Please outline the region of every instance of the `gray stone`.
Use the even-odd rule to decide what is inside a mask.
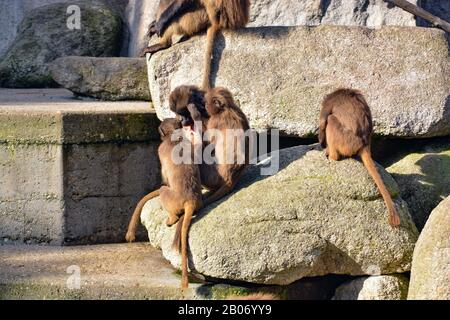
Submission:
[[[312,28],[299,27],[253,28],[227,33],[218,40],[215,53],[216,59],[213,73],[215,85],[230,88],[255,129],[278,128],[285,136],[310,137],[317,134],[319,114],[323,97],[338,87],[351,87],[360,89],[366,96],[373,113],[375,133],[384,136],[411,137],[426,137],[450,135],[450,85],[448,78],[450,63],[445,33],[436,29],[386,27],[375,30],[359,27],[320,26]],[[171,116],[168,106],[168,94],[176,87],[183,84],[200,84],[202,73],[202,60],[205,42],[204,37],[197,37],[152,56],[148,64],[151,94],[159,119]]]
[[[37,299],[52,300],[83,300],[96,299],[129,300],[140,299],[144,300],[175,299],[197,299],[202,298],[196,292],[200,284],[191,284],[188,290],[179,290],[180,278],[166,261],[161,256],[160,252],[152,248],[147,244],[112,244],[106,245],[68,247],[0,245],[0,300],[6,300],[10,299],[17,300]],[[77,287],[77,275],[79,275],[80,287]]]
[[[414,252],[411,273],[410,285],[408,295],[408,300],[450,300],[450,203],[450,197],[447,197],[431,214],[417,242]]]
[[[441,145],[430,145],[423,150],[413,153],[407,155],[387,168],[400,187],[400,196],[407,202],[414,221],[419,230],[422,230],[432,210],[444,199],[450,195],[450,141]]]
[[[110,100],[114,101],[121,100],[151,100],[148,85],[148,79],[145,59],[121,58],[103,58],[81,57],[63,57],[57,59],[51,63],[50,68],[51,74],[53,78],[57,83],[66,88],[79,95],[92,97],[104,100]]]
[[[156,152],[159,141],[157,130],[159,120],[146,102],[96,102],[73,99],[69,91],[60,90],[9,90],[1,89],[0,95],[0,239],[34,243],[67,244],[117,242],[123,241],[129,219],[138,200],[146,193],[160,185],[160,170]]]
[[[377,27],[384,25],[415,26],[415,21],[414,16],[399,8],[390,6],[385,0],[332,0],[328,1],[314,0],[253,0],[251,10],[251,21],[249,26],[253,27],[266,26],[289,26],[312,25],[326,24],[343,25],[353,25],[373,27]],[[417,2],[412,0],[412,4]]]
[[[264,163],[249,169],[233,194],[204,210],[195,217],[189,236],[190,259],[191,269],[208,277],[245,281],[263,284],[288,284],[304,277],[338,274],[356,275],[401,273],[409,270],[414,246],[418,233],[409,215],[406,203],[398,197],[398,188],[395,182],[383,169],[379,168],[383,178],[394,199],[402,221],[400,229],[393,229],[388,223],[388,215],[385,204],[367,171],[361,163],[352,159],[331,163],[316,146],[302,146],[280,151],[280,171],[272,176],[262,176],[260,170]],[[164,256],[175,266],[179,266],[180,257],[171,247],[175,227],[169,228],[165,226],[166,215],[158,199],[153,199],[144,206],[141,218],[148,231],[150,243],[157,248],[161,248]]]
[[[348,282],[338,287],[332,300],[406,300],[408,292],[408,279],[402,275],[384,275],[378,276],[362,277]]]
[[[18,28],[18,34],[15,40],[5,54],[0,64],[0,87],[39,87],[54,86],[55,84],[49,73],[48,63],[59,57],[72,55],[79,56],[115,56],[119,54],[122,28],[122,20],[116,12],[100,2],[82,1],[76,1],[71,4],[80,6],[81,12],[81,29],[70,30],[67,26],[67,4],[54,4],[38,8],[28,13]]]

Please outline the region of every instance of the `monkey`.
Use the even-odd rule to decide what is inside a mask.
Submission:
[[[208,116],[205,106],[204,98],[205,92],[194,86],[179,86],[172,91],[169,97],[169,101],[170,109],[175,113],[177,118],[181,123],[184,128],[190,127],[192,132],[193,130],[194,121],[188,109],[189,104],[195,105],[195,109],[201,114],[196,116],[205,120],[209,117]],[[140,200],[135,209],[129,224],[127,233],[125,238],[127,242],[134,242],[137,226],[138,226],[142,209],[147,202],[156,197],[160,196],[160,190],[158,189],[145,196]],[[180,239],[178,239],[179,245],[174,246],[178,249],[181,245]],[[194,108],[190,109],[194,111]]]
[[[180,143],[188,143],[190,148],[191,142],[183,139],[183,137],[176,141],[172,141],[172,134],[177,130],[182,128],[181,122],[177,119],[170,118],[163,121],[159,128],[162,142],[158,149],[158,153],[160,160],[164,186],[160,187],[159,192],[154,192],[140,201],[140,204],[146,202],[150,196],[155,196],[159,194],[161,203],[163,207],[168,214],[166,225],[171,226],[178,222],[177,230],[180,229],[181,246],[182,264],[182,273],[181,288],[185,290],[188,286],[188,260],[187,251],[188,243],[187,241],[189,228],[194,214],[203,207],[202,200],[202,191],[199,167],[194,162],[192,156],[189,163],[184,163],[178,164],[174,162],[174,148]],[[141,209],[141,204],[137,207]],[[184,219],[179,219],[181,215]],[[139,217],[140,209],[137,215]]]
[[[331,159],[337,161],[344,157],[353,157],[357,155],[361,158],[364,165],[375,182],[386,204],[389,214],[389,222],[392,227],[397,227],[400,223],[400,218],[396,210],[391,197],[377,170],[371,154],[371,139],[373,128],[371,111],[363,95],[360,91],[351,89],[338,89],[324,98],[320,114],[319,127],[319,142],[325,150],[326,155]]]
[[[214,155],[217,163],[209,164],[203,161],[200,167],[201,181],[203,186],[210,190],[203,202],[205,207],[220,199],[233,190],[249,163],[250,152],[248,138],[243,136],[250,128],[247,117],[237,105],[230,91],[224,88],[218,87],[207,91],[205,95],[205,106],[209,116],[206,123],[207,145],[214,145]],[[232,141],[227,141],[227,130],[237,130],[240,136],[234,137]],[[197,121],[204,120],[191,112],[192,117]],[[234,155],[233,161],[228,161],[228,155]],[[210,132],[218,132],[218,137]],[[189,111],[193,111],[193,106],[191,106]],[[239,159],[244,160],[241,164]]]
[[[219,30],[234,29],[245,27],[249,21],[250,13],[250,0],[161,0],[159,4],[156,21],[150,24],[148,35],[150,36],[156,33],[162,38],[157,44],[144,48],[139,55],[143,57],[148,53],[152,54],[168,48],[172,45],[172,37],[176,35],[187,36],[189,37],[207,30],[207,43],[204,61],[204,70],[202,87],[205,91],[211,88],[210,81],[212,57],[215,39]]]

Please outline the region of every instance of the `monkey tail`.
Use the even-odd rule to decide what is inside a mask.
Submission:
[[[182,215],[179,219],[176,226],[176,229],[172,245],[172,248],[176,250],[179,253],[181,253],[181,238],[182,226],[184,222],[184,215]]]
[[[319,142],[323,149],[327,147],[326,136],[326,131],[327,123],[329,115],[331,115],[333,109],[329,108],[323,108],[320,114],[319,123]]]
[[[206,91],[210,89],[211,89],[210,79],[211,75],[211,71],[212,59],[214,47],[215,40],[218,30],[218,26],[216,22],[213,22],[211,26],[208,28],[207,33],[207,45],[204,60],[204,71],[202,88]]]
[[[152,199],[160,195],[160,189],[159,189],[150,193],[142,198],[137,205],[132,216],[131,220],[130,220],[127,232],[126,237],[125,236],[126,241],[130,243],[135,241],[135,235],[137,227],[139,222],[140,216],[142,209],[147,202]]]
[[[366,146],[360,151],[360,155],[363,162],[369,173],[374,180],[386,204],[389,214],[389,221],[392,227],[397,227],[400,223],[400,219],[396,210],[390,194],[387,189],[381,177],[378,172],[374,162],[371,156],[370,148]]]
[[[181,249],[182,259],[181,263],[182,267],[182,273],[181,288],[184,289],[188,288],[188,252],[187,254],[188,248],[188,234],[191,222],[195,209],[195,202],[188,202],[185,206],[185,212],[183,221],[178,223],[182,225],[181,232]]]

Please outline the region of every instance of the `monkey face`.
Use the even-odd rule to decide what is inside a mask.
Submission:
[[[231,93],[227,90],[223,88],[216,88],[211,90],[205,95],[206,105],[206,109],[209,115],[213,115],[221,113],[227,106],[234,105],[234,101]]]
[[[205,108],[204,96],[204,92],[194,86],[179,86],[170,94],[169,101],[170,110],[176,114],[177,119],[181,121],[182,126],[187,127],[191,127],[194,125],[194,121],[188,108],[189,105],[194,105],[203,118],[208,118],[208,114]]]
[[[158,129],[159,132],[162,140],[163,138],[169,137],[177,130],[182,128],[182,124],[180,123],[182,122],[177,119],[173,118],[170,118],[163,120]]]

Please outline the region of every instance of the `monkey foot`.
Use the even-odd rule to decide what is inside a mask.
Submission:
[[[136,238],[135,240],[135,232],[129,231],[128,231],[125,238],[128,243],[130,243],[135,242]]]
[[[389,220],[390,225],[393,227],[398,227],[400,224],[400,216],[399,218],[398,214],[392,214],[394,215],[390,215]]]
[[[166,226],[170,227],[177,223],[179,220],[178,216],[177,218],[168,218],[166,221]]]

